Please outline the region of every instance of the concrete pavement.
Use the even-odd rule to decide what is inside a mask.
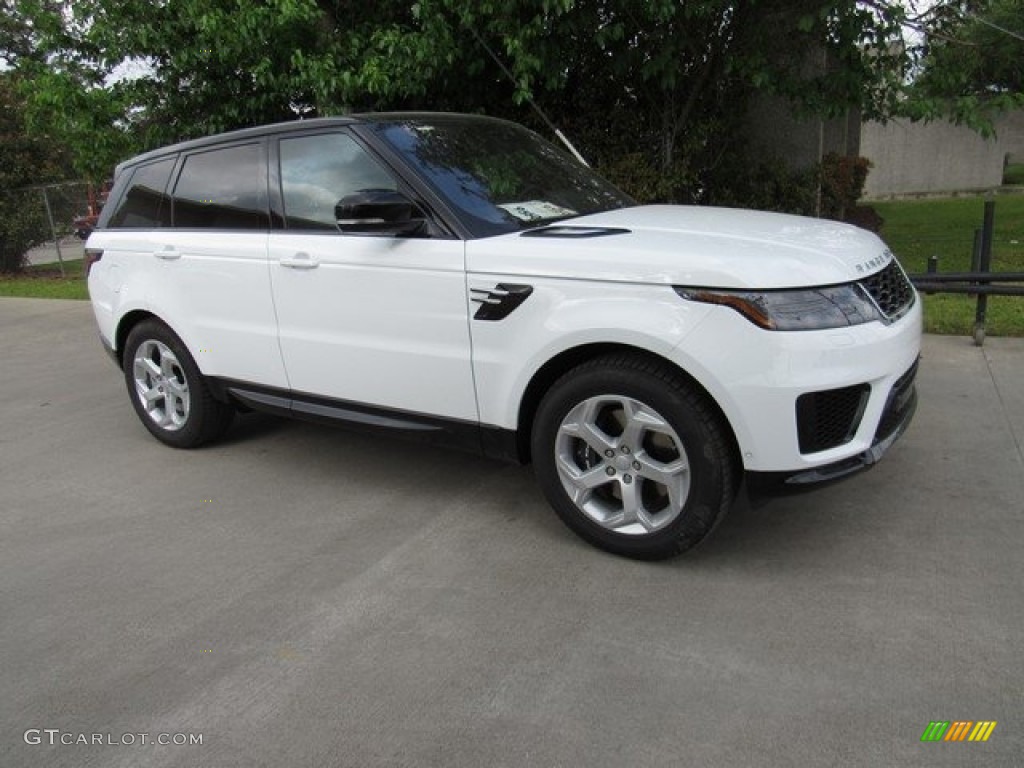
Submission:
[[[989,339],[981,350],[962,338],[926,337],[919,383],[921,403],[912,428],[876,469],[833,487],[752,508],[742,503],[700,550],[665,564],[643,564],[615,558],[588,547],[563,528],[541,498],[528,468],[254,414],[238,420],[226,442],[195,452],[173,451],[152,439],[133,415],[119,374],[101,350],[87,303],[0,298],[0,766],[253,768],[411,766],[1015,766],[1024,754],[1024,666],[1021,662],[1024,570],[1024,340]],[[998,720],[987,743],[921,743],[922,732],[932,720]],[[202,745],[142,745],[142,734],[197,737]],[[59,744],[96,734],[117,744]]]
[[[84,241],[73,235],[62,238],[59,243],[60,253],[58,254],[57,244],[52,241],[29,250],[27,254],[27,263],[31,265],[42,265],[53,264],[55,267],[61,258],[65,262],[84,258]]]

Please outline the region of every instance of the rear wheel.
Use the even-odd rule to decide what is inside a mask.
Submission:
[[[214,399],[203,377],[184,344],[168,327],[156,320],[145,320],[134,327],[127,337],[123,361],[125,379],[132,403],[141,421],[156,438],[169,445],[180,448],[194,448],[220,437],[230,424],[235,409]]]
[[[716,414],[689,382],[666,364],[628,355],[599,358],[569,371],[551,387],[536,413],[532,435],[532,455],[538,480],[548,500],[565,523],[587,541],[610,552],[640,559],[662,559],[682,552],[701,542],[722,518],[733,502],[737,473],[729,439]]]

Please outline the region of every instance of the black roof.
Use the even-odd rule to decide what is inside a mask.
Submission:
[[[115,171],[115,178],[126,167],[157,159],[163,156],[193,149],[214,146],[221,143],[253,137],[261,137],[300,129],[409,120],[468,119],[503,121],[481,115],[418,111],[402,112],[361,113],[344,116],[337,116],[295,120],[241,129],[171,144],[133,157],[117,165]]]

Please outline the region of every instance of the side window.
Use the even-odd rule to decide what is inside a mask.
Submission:
[[[255,229],[269,229],[269,217],[267,212],[264,175],[262,171],[262,149],[260,144],[253,143],[191,154],[186,159],[174,190],[174,226],[178,228]]]
[[[287,228],[293,229],[325,229],[336,231],[335,205],[341,198],[363,189],[397,189],[396,181],[387,170],[370,155],[350,136],[342,133],[332,133],[281,139],[280,144],[280,173]]]
[[[171,206],[166,194],[168,183],[176,158],[172,157],[167,159],[135,168],[117,208],[112,215],[107,226],[113,228],[154,228],[170,226]]]

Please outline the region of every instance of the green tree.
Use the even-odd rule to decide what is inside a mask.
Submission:
[[[69,164],[67,157],[50,137],[27,129],[24,119],[24,104],[20,95],[16,76],[8,72],[0,72],[0,273],[16,272],[22,268],[25,252],[34,245],[49,239],[50,233],[41,198],[25,187],[64,179]]]
[[[725,171],[723,161],[740,154],[749,98],[756,92],[769,92],[792,100],[795,109],[811,114],[838,115],[853,107],[870,116],[891,114],[913,58],[890,44],[900,35],[906,10],[898,3],[867,7],[859,3],[825,4],[814,0],[738,2],[723,0],[679,3],[672,0],[578,0],[571,2],[520,0],[496,14],[485,4],[448,0],[420,0],[420,18],[434,29],[431,39],[442,39],[445,33],[471,41],[482,38],[506,61],[515,81],[514,91],[506,85],[499,90],[520,101],[532,94],[605,173],[643,199],[704,200]],[[478,46],[462,46],[463,55],[479,58],[484,52]]]
[[[586,156],[644,199],[704,200],[729,159],[741,153],[740,130],[751,94],[763,91],[783,96],[806,114],[837,115],[852,107],[871,117],[885,117],[901,110],[919,48],[900,44],[908,11],[899,0],[849,0],[839,4],[810,0],[494,0],[381,0],[372,4],[350,0],[80,0],[64,3],[19,0],[17,7],[47,56],[24,64],[33,84],[28,95],[35,119],[63,136],[83,173],[97,179],[126,154],[168,142],[257,123],[344,111],[408,108],[483,111],[545,127],[526,102],[531,98],[576,140]],[[939,31],[951,22],[940,13],[925,20]]]
[[[930,118],[940,115],[949,115],[957,122],[964,123],[987,134],[991,132],[991,118],[996,113],[1024,105],[1024,0],[985,0],[981,2],[963,2],[938,7],[932,12],[945,17],[944,34],[934,34],[927,39],[922,65],[922,73],[912,88],[907,111],[912,116]]]
[[[45,59],[45,53],[39,46],[32,15],[23,11],[21,0],[0,0],[0,68],[5,69],[27,61],[41,61]],[[60,4],[55,0],[39,0],[38,5],[53,13]]]

